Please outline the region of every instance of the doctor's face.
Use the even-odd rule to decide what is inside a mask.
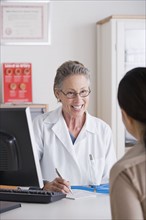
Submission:
[[[87,108],[88,107],[90,90],[89,87],[89,82],[84,75],[74,75],[67,77],[63,82],[62,88],[58,93],[58,97],[60,100],[62,104],[64,114],[66,114],[72,117],[79,117],[83,115]]]

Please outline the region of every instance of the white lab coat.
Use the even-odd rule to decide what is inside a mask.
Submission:
[[[110,127],[106,123],[99,119],[90,115],[87,111],[86,114],[86,121],[74,144],[72,142],[66,123],[62,114],[62,108],[60,107],[55,110],[36,117],[33,122],[36,141],[42,172],[43,178],[46,180],[50,181],[54,180],[58,175],[54,172],[56,167],[63,177],[63,178],[69,181],[71,185],[101,184],[102,183],[108,182],[110,169],[116,161],[115,153],[113,145],[112,135]],[[91,154],[94,160],[90,160],[89,154]]]

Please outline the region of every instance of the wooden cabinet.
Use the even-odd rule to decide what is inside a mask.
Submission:
[[[48,111],[48,105],[46,104],[0,104],[0,108],[14,108],[18,107],[16,108],[26,107],[30,107],[30,108],[32,119],[35,119],[33,118],[40,114],[42,114]]]
[[[119,82],[124,74],[129,70],[135,67],[142,66],[146,65],[145,45],[146,33],[146,16],[111,16],[109,17],[97,22],[97,116],[107,122],[112,128],[117,157],[118,159],[124,155],[126,142],[127,142],[131,139],[134,144],[135,139],[128,134],[122,122],[120,109],[118,105],[117,98],[117,90]],[[128,137],[130,137],[128,141]]]

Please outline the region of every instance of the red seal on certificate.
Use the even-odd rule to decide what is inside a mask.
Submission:
[[[6,36],[7,35],[11,35],[12,33],[12,29],[10,28],[6,28],[5,31]]]

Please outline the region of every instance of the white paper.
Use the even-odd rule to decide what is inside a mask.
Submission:
[[[92,197],[96,197],[96,193],[83,190],[72,190],[73,194],[71,193],[67,194],[66,198],[69,199],[73,199],[71,200],[86,198]]]

